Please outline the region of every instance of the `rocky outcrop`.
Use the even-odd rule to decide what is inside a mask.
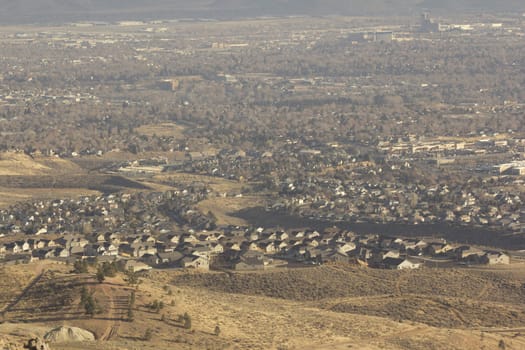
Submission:
[[[27,344],[24,345],[24,349],[35,350],[50,350],[50,348],[48,344],[43,340],[39,338],[33,338],[28,341]]]
[[[63,326],[50,330],[44,337],[45,340],[51,343],[69,342],[84,341],[94,341],[95,337],[93,333],[83,329],[75,327],[70,327]]]
[[[0,350],[21,350],[25,349],[34,350],[51,350],[49,346],[43,339],[39,338],[31,338],[24,345],[20,340],[20,342],[13,340],[15,339],[8,340],[0,338]]]

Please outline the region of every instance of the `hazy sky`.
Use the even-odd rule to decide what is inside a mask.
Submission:
[[[458,11],[502,11],[520,13],[525,10],[525,0],[0,0],[0,23],[57,22],[65,22],[79,20],[111,20],[134,19],[150,19],[187,17],[228,18],[251,17],[273,15],[327,15],[332,14],[355,15],[396,15],[400,14],[409,15],[416,14],[424,9],[428,9],[436,11],[450,11],[454,13]]]

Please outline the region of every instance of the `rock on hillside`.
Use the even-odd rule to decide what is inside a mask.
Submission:
[[[62,326],[49,331],[44,337],[45,340],[52,343],[68,342],[81,341],[94,341],[95,337],[93,333],[83,329],[75,327],[68,327]]]
[[[30,339],[24,344],[20,341],[9,340],[8,338],[0,338],[0,350],[20,350],[24,349],[35,350],[51,350],[47,343],[43,340],[39,338],[34,338]]]
[[[34,350],[50,350],[49,346],[43,340],[39,338],[32,338],[34,339],[30,339],[24,347],[25,349]]]

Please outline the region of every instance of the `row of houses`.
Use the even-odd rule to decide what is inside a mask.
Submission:
[[[412,269],[421,267],[423,261],[449,261],[455,263],[510,264],[509,255],[502,252],[482,250],[471,246],[451,244],[441,239],[427,240],[385,236],[376,234],[360,235],[349,231],[330,229],[324,231],[310,230],[298,230],[288,231],[262,228],[254,229],[227,226],[211,231],[190,231],[183,233],[167,233],[155,236],[149,234],[129,235],[115,233],[95,234],[89,237],[76,234],[68,234],[56,239],[34,238],[9,242],[0,245],[0,257],[11,261],[15,257],[23,256],[30,260],[55,259],[84,259],[88,258],[111,259],[126,259],[139,261],[153,268],[194,268],[206,270],[211,268],[243,270],[254,270],[286,266],[290,264],[321,264],[337,262],[348,263],[359,263],[378,268]]]

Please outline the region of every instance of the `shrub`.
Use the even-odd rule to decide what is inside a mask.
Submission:
[[[151,340],[153,336],[153,332],[152,329],[148,328],[145,332],[143,338],[146,342],[147,341]]]

